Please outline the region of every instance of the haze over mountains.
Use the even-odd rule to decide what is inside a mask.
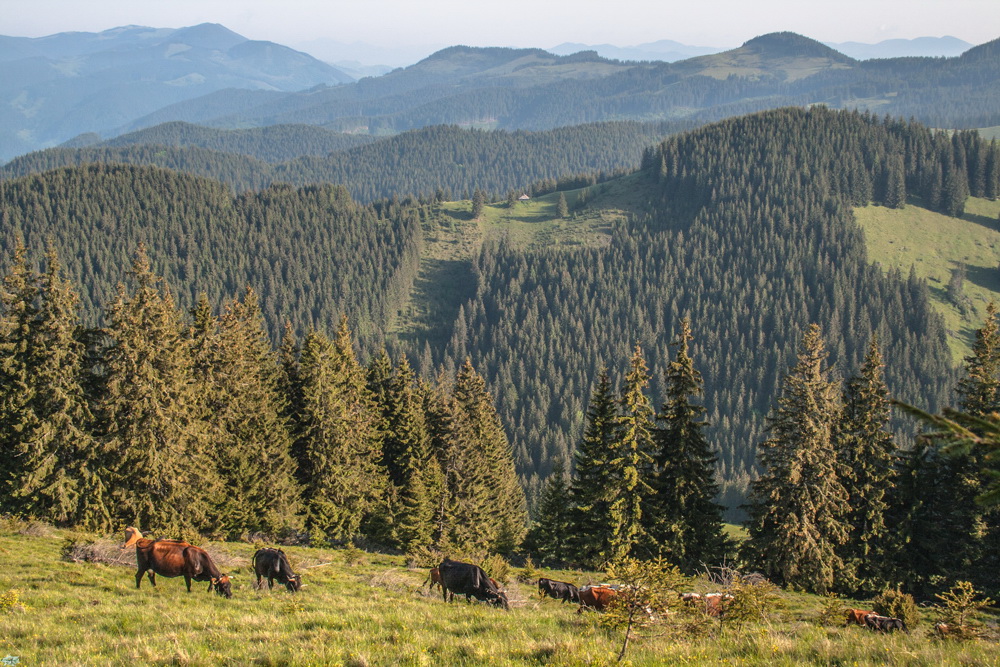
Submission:
[[[465,127],[540,130],[574,124],[612,120],[689,120],[703,122],[778,106],[822,103],[834,107],[873,109],[894,115],[913,116],[931,124],[964,127],[998,124],[994,91],[977,89],[973,83],[999,68],[990,45],[972,48],[959,57],[861,60],[794,33],[776,33],[752,39],[737,49],[702,55],[708,49],[664,41],[605,54],[593,50],[560,55],[540,49],[449,47],[405,68],[355,82],[342,71],[304,53],[273,43],[249,40],[215,23],[174,30],[130,26],[97,33],[66,33],[40,38],[0,37],[0,101],[0,160],[65,142],[83,133],[95,133],[103,139],[166,122],[181,121],[227,129],[303,123],[341,132],[382,136],[436,124],[457,124]],[[961,49],[960,39],[910,40],[912,49]],[[951,100],[947,115],[926,113],[930,94]],[[553,50],[573,50],[582,45],[563,45]]]

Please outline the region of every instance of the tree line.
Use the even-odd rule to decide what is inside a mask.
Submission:
[[[926,599],[964,580],[990,591],[1000,583],[996,547],[1000,538],[1000,510],[977,501],[997,488],[985,455],[992,450],[975,447],[957,452],[940,433],[922,437],[916,446],[907,447],[890,426],[891,405],[880,341],[874,336],[857,373],[842,381],[832,375],[820,326],[812,324],[803,335],[795,362],[783,375],[781,389],[768,414],[764,438],[757,451],[761,474],[752,482],[748,502],[748,539],[738,548],[724,534],[715,478],[716,447],[706,440],[701,377],[689,352],[692,341],[690,323],[683,319],[673,359],[665,366],[666,400],[656,411],[648,396],[649,375],[641,349],[636,347],[616,395],[610,375],[602,371],[588,408],[585,431],[577,445],[568,480],[562,465],[548,479],[525,548],[546,562],[600,569],[625,558],[663,559],[689,574],[726,564],[760,572],[774,582],[801,591],[869,596],[900,588]],[[1000,327],[993,305],[955,389],[959,408],[973,432],[984,433],[982,419],[995,419],[1000,410]]]
[[[254,534],[285,537],[307,533],[313,540],[343,543],[358,539],[412,553],[426,548],[509,552],[520,542],[526,523],[525,496],[518,485],[507,439],[482,378],[467,361],[454,375],[431,382],[417,379],[405,358],[394,365],[383,351],[366,367],[356,359],[355,345],[345,317],[332,337],[315,327],[299,338],[289,324],[279,349],[272,347],[254,289],[226,303],[217,316],[204,294],[185,316],[140,246],[127,285],[121,284],[107,308],[105,327],[84,328],[78,318],[79,297],[63,275],[57,253],[50,243],[43,273],[33,270],[24,245],[17,246],[0,295],[0,511],[106,532],[129,524],[172,536],[192,531],[223,536]]]

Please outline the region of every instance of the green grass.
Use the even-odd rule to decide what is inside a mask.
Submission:
[[[534,585],[512,582],[508,588],[513,609],[507,613],[482,604],[446,603],[422,587],[427,569],[407,569],[401,557],[366,553],[362,563],[348,567],[342,551],[299,547],[285,548],[307,586],[296,596],[282,590],[254,591],[248,562],[255,546],[241,543],[214,543],[207,546],[234,579],[234,597],[229,601],[207,592],[200,584],[188,595],[181,579],[161,579],[154,589],[145,580],[140,590],[134,589],[133,566],[66,562],[59,557],[63,534],[55,530],[29,537],[8,526],[0,530],[0,595],[16,589],[19,604],[0,612],[0,656],[18,656],[20,664],[283,665],[561,665],[612,664],[620,638],[598,625],[598,613],[578,615],[574,606],[536,597]],[[815,596],[785,592],[782,606],[768,624],[720,631],[703,638],[657,636],[639,639],[628,652],[632,664],[741,664],[756,665],[833,664],[996,664],[1000,659],[1000,647],[990,641],[958,644],[933,641],[926,636],[926,623],[909,635],[879,636],[859,628],[823,627],[815,622],[823,601]],[[599,575],[544,570],[545,576],[582,583]],[[711,584],[692,582],[692,588],[707,591]]]
[[[986,306],[992,300],[1000,300],[1000,227],[997,223],[1000,202],[969,198],[964,216],[959,219],[948,217],[911,204],[902,209],[891,209],[875,206],[856,209],[855,214],[865,231],[870,261],[878,262],[887,270],[891,267],[899,267],[905,279],[913,265],[918,276],[928,279],[933,305],[944,318],[954,359],[957,363],[969,353],[977,329],[982,325]],[[966,271],[964,293],[972,307],[972,312],[965,317],[947,296],[947,288],[953,268],[962,265]]]

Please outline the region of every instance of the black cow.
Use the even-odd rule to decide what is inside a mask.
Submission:
[[[553,580],[541,577],[538,581],[538,587],[540,595],[551,597],[555,599],[560,599],[563,603],[568,602],[580,603],[578,587],[570,583]]]
[[[908,631],[903,620],[896,618],[881,616],[873,613],[864,617],[865,626],[874,631],[883,632],[891,632],[897,630]]]
[[[280,549],[268,548],[261,548],[254,553],[252,561],[257,578],[257,587],[262,588],[262,578],[267,577],[269,589],[273,588],[275,578],[280,583],[284,584],[289,592],[297,592],[301,587],[301,576],[294,573],[284,552]]]
[[[443,590],[443,597],[446,602],[453,600],[455,594],[465,595],[468,603],[473,596],[478,600],[485,601],[495,606],[509,609],[509,602],[504,592],[499,589],[482,569],[476,565],[455,561],[447,558],[437,567],[440,573]]]

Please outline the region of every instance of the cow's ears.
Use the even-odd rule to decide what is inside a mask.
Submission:
[[[219,583],[220,579],[214,578],[215,577],[211,578],[211,582],[213,585],[217,585]]]

